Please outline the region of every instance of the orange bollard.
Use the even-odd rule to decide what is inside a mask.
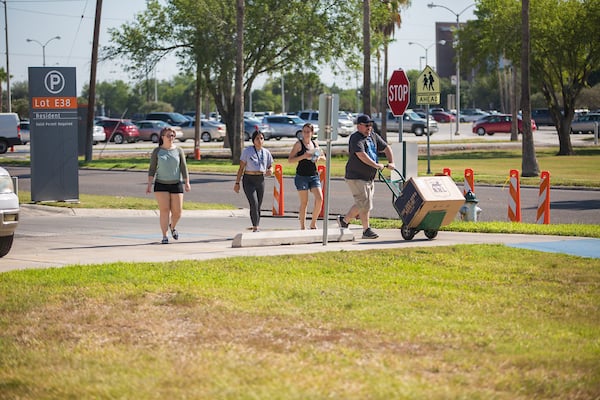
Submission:
[[[272,210],[273,216],[284,216],[284,198],[283,181],[282,164],[276,164],[274,168],[274,173],[275,181],[273,193],[274,197],[273,206]]]
[[[474,174],[472,169],[468,168],[464,170],[464,184],[463,195],[465,195],[470,191],[475,194],[474,187]]]
[[[451,169],[446,167],[444,168],[443,169],[443,175],[447,176],[451,176]]]
[[[10,152],[14,152],[14,146],[11,146],[10,148]]]
[[[319,179],[321,183],[321,190],[324,195],[326,188],[326,186],[325,188],[326,182],[326,167],[320,164],[317,168],[319,176]],[[323,201],[321,210],[319,216],[320,218],[324,218],[325,201]]]
[[[194,159],[197,160],[201,160],[201,155],[200,148],[198,147],[194,149]]]
[[[537,214],[536,223],[541,224],[550,224],[550,175],[548,171],[542,171],[541,175],[541,179],[539,192]]]
[[[508,217],[511,222],[521,222],[520,188],[519,175],[519,170],[510,170],[510,181],[509,198],[508,213]]]

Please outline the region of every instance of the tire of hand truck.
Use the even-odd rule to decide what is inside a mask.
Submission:
[[[417,230],[410,228],[405,225],[404,225],[399,229],[401,230],[401,234],[404,240],[412,240],[417,232]]]
[[[427,238],[431,240],[432,239],[433,239],[437,236],[438,232],[437,230],[424,230],[424,233]]]

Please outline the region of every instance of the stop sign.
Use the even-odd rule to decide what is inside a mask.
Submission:
[[[387,92],[388,106],[390,107],[392,114],[396,117],[402,116],[409,104],[410,100],[410,84],[404,70],[400,69],[394,71],[388,83]]]

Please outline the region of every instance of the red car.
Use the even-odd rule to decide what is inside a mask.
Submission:
[[[120,119],[101,119],[96,124],[103,127],[107,141],[111,141],[117,144],[121,144],[125,142],[132,143],[138,141],[140,138],[138,127],[130,120]]]
[[[436,122],[443,123],[455,122],[455,117],[453,114],[443,111],[433,111],[432,110],[431,115],[435,120]]]
[[[510,114],[493,114],[484,117],[474,122],[473,121],[472,132],[482,136],[486,134],[491,135],[495,133],[511,133],[512,117]],[[521,134],[523,129],[522,123],[522,119],[519,115],[518,120],[518,130]],[[536,131],[537,127],[535,122],[532,118],[531,123],[531,127],[532,131]]]

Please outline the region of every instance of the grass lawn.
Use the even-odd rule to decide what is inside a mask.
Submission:
[[[0,275],[0,399],[385,399],[600,399],[600,260],[491,245],[459,246],[386,250],[375,252],[331,252],[297,256],[249,257],[163,263],[122,263],[5,272]],[[553,184],[599,187],[600,150],[588,150],[574,157],[537,156],[541,168],[551,170]],[[477,179],[503,184],[509,169],[519,169],[520,159],[509,151],[490,158],[465,154],[437,159],[435,168],[451,167],[456,180],[462,182],[462,168],[474,168]],[[558,225],[495,223],[454,223],[442,229],[487,232],[558,234],[600,237],[600,227],[593,225]],[[155,200],[81,195],[81,207],[155,208]],[[234,173],[238,169],[227,160],[190,161],[192,171]],[[95,168],[147,168],[147,159],[93,161]],[[332,173],[340,175],[346,159],[334,157]],[[184,202],[187,209],[208,209],[218,205]],[[400,221],[373,220],[373,226],[389,228]],[[293,168],[283,159],[284,174],[293,174]],[[28,193],[22,193],[20,202],[28,202]]]
[[[0,391],[2,399],[111,399],[115,398],[160,399],[202,398],[221,399],[591,399],[600,397],[600,260],[514,249],[496,245],[386,250],[377,252],[336,252],[296,256],[228,258],[219,260],[145,264],[112,264],[0,273]]]

